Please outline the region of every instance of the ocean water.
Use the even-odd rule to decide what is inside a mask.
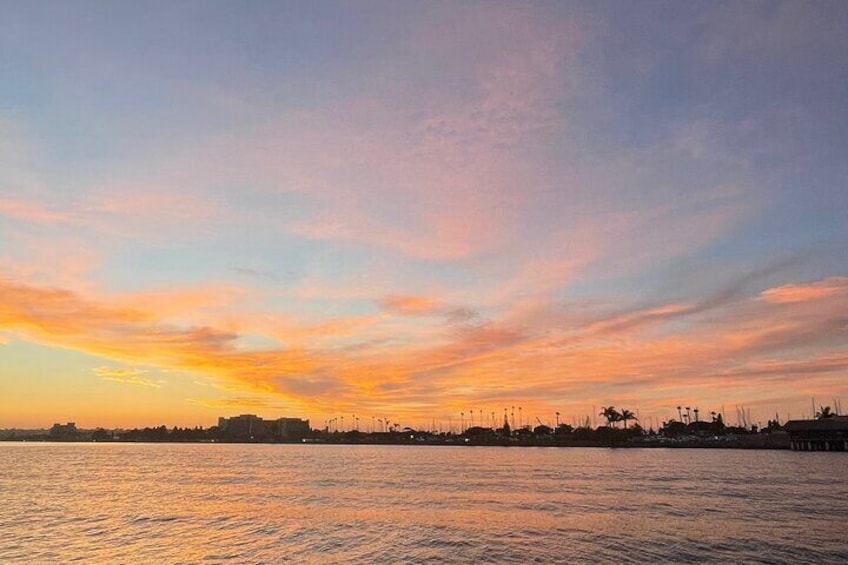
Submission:
[[[166,444],[44,444],[0,443],[0,563],[539,563],[848,563],[848,456],[843,453],[796,453],[785,451],[374,446]]]

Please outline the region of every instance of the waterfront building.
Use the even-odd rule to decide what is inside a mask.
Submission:
[[[74,422],[70,422],[63,424],[56,423],[50,428],[49,434],[51,438],[70,438],[76,436],[78,431]]]
[[[800,451],[848,451],[848,416],[833,416],[814,420],[791,420],[783,426],[784,430],[789,433],[791,450]]]
[[[296,418],[281,418],[274,420],[265,420],[251,413],[227,418],[222,416],[218,420],[218,427],[223,434],[235,438],[264,439],[276,439],[281,440],[302,439],[310,433],[309,421]]]
[[[268,429],[264,420],[256,415],[250,414],[245,414],[228,418],[221,417],[218,421],[218,425],[221,431],[229,435],[236,436],[263,436],[267,435]]]
[[[287,418],[283,417],[274,421],[276,436],[285,439],[300,439],[309,435],[310,429],[308,420],[304,420],[297,418]]]

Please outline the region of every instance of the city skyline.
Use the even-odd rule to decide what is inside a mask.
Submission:
[[[44,427],[57,420],[124,428],[161,421],[180,426],[206,425],[220,414],[295,415],[318,424],[343,413],[413,422],[460,420],[460,412],[522,406],[525,418],[583,417],[607,405],[623,406],[657,422],[677,416],[675,406],[699,406],[703,413],[746,406],[754,421],[810,414],[812,397],[821,406],[848,399],[848,124],[844,86],[848,81],[848,8],[840,2],[706,3],[407,3],[385,2],[114,4],[9,4],[0,23],[0,318],[0,428]]]

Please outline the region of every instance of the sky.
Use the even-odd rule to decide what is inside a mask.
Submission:
[[[72,420],[80,426],[213,425],[219,417],[245,413],[309,418],[315,428],[336,417],[367,430],[377,417],[412,426],[455,426],[521,406],[524,423],[597,420],[601,405],[631,409],[645,426],[677,416],[677,405],[724,412],[730,423],[743,405],[755,420],[810,416],[813,405],[848,404],[848,8],[845,2],[215,2],[10,2],[0,18],[0,427],[41,427]]]

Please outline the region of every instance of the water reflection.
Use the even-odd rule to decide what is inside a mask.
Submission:
[[[848,505],[848,471],[844,454],[700,450],[527,449],[376,446],[56,444],[0,444],[1,537],[15,542],[0,546],[0,562],[26,561],[221,562],[498,562],[700,562],[843,563],[848,559],[844,538],[844,510]]]

